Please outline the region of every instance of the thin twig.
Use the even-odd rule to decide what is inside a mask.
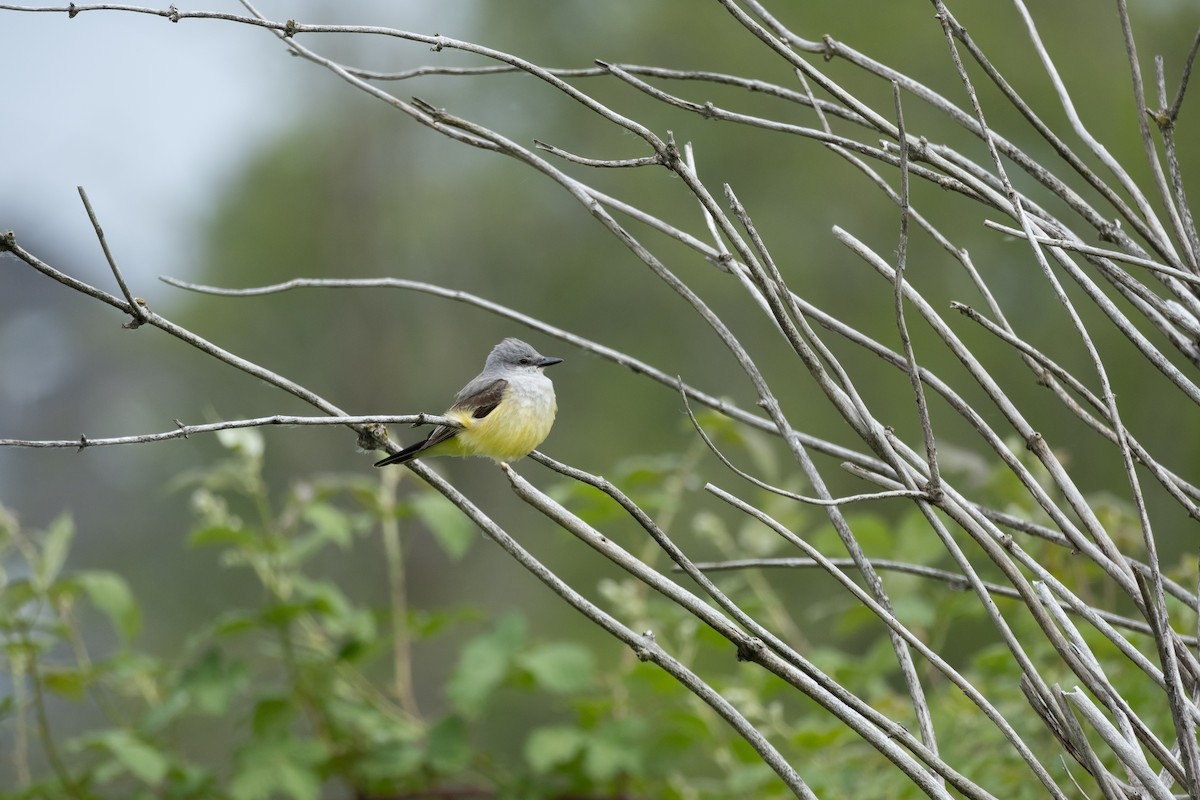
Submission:
[[[145,302],[140,298],[135,298],[130,291],[118,266],[111,252],[101,226],[85,190],[81,185],[77,189],[100,244],[107,262],[131,310],[133,320],[123,326],[129,329],[136,329],[147,321],[146,312],[144,308]]]
[[[1200,286],[1200,277],[1178,269],[1160,264],[1152,260],[1124,253],[1061,238],[1035,234],[1034,240],[1047,246],[1060,248],[1131,264],[1174,277],[1187,283]],[[983,225],[1015,237],[1026,238],[1025,231],[985,219]]]
[[[452,418],[422,413],[413,415],[324,416],[320,417],[285,415],[273,415],[265,417],[186,425],[177,421],[177,428],[166,432],[106,438],[94,438],[83,436],[73,440],[34,440],[0,439],[0,447],[49,448],[76,448],[80,450],[90,447],[151,443],[189,437],[194,434],[217,432],[223,430],[271,426],[339,425],[353,426],[393,424],[438,425],[461,429],[462,424]]]
[[[662,160],[660,156],[656,155],[634,158],[613,160],[588,158],[571,153],[563,149],[538,140],[534,138],[533,143],[536,148],[550,153],[573,163],[591,167],[610,168],[623,168],[649,166],[662,166]]]
[[[715,444],[707,434],[697,419],[688,401],[687,395],[681,392],[687,414],[695,429],[709,449],[724,465],[744,479],[763,489],[773,493],[805,504],[819,506],[834,506],[866,501],[902,497],[917,498],[926,496],[923,491],[903,489],[854,495],[845,497],[828,499],[809,497],[798,494],[770,484],[746,472],[735,465]]]
[[[815,560],[810,558],[784,557],[750,558],[717,561],[696,561],[693,566],[704,572],[737,571],[751,569],[809,569],[822,566]],[[968,579],[963,575],[954,571],[891,559],[871,558],[871,564],[880,570],[909,574],[942,582],[951,590],[960,592],[969,590]],[[1147,635],[1153,635],[1152,629],[1146,622],[1109,611],[1093,607],[1091,611],[1114,626]],[[1020,600],[1023,596],[1011,587],[984,581],[984,587],[994,596]],[[855,569],[853,559],[831,557],[829,563],[842,569]],[[1191,646],[1200,646],[1200,630],[1197,635],[1181,636],[1180,640]],[[1077,613],[1073,606],[1059,600],[1062,608],[1072,613]]]
[[[1184,67],[1181,74],[1180,83],[1173,101],[1167,112],[1167,116],[1172,126],[1178,117],[1197,55],[1200,50],[1200,29],[1199,27],[1186,56]]]
[[[397,278],[347,279],[311,279],[299,278],[265,286],[237,289],[201,285],[163,276],[159,280],[182,289],[221,296],[250,297],[266,295],[302,288],[394,288],[420,292],[464,303],[514,321],[621,366],[638,375],[643,375],[667,387],[685,392],[689,398],[742,423],[779,436],[778,427],[771,421],[746,411],[730,401],[686,384],[680,390],[679,378],[627,354],[477,295],[428,283]],[[787,435],[797,437],[804,446],[832,457],[870,468],[885,468],[880,462],[859,452],[792,429]]]
[[[928,481],[924,489],[931,503],[937,504],[941,491],[941,478],[937,458],[937,448],[920,373],[905,318],[904,312],[903,285],[907,261],[909,230],[909,149],[899,85],[893,82],[892,88],[896,115],[900,158],[899,170],[900,182],[899,200],[900,210],[900,228],[893,296],[895,317],[911,384],[915,396],[919,419],[923,435],[928,472]]]

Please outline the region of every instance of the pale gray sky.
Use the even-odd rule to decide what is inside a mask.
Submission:
[[[0,228],[55,237],[56,244],[83,255],[98,251],[74,187],[85,186],[124,268],[137,276],[186,273],[190,264],[193,223],[220,186],[262,142],[295,120],[316,83],[327,86],[330,75],[292,58],[265,30],[218,21],[188,20],[175,24],[158,17],[120,12],[88,12],[69,20],[65,14],[0,11],[0,70],[4,100],[0,141],[6,169],[0,183]],[[271,19],[389,25],[424,32],[449,34],[470,16],[471,3],[365,2],[268,2],[258,6]],[[210,2],[179,4],[182,9],[245,13],[237,2]],[[412,63],[418,48],[376,40],[377,46],[391,46],[399,69]]]

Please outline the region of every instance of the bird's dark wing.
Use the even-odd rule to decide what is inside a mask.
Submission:
[[[466,390],[476,388],[470,384],[456,397],[456,401],[447,414],[458,411],[469,413],[473,419],[482,419],[492,412],[500,403],[508,382],[502,379],[496,379],[471,392]],[[439,425],[433,429],[425,440],[410,446],[375,463],[376,467],[405,463],[420,456],[422,452],[459,434],[463,429]]]
[[[503,398],[508,381],[503,379],[497,379],[479,387],[469,385],[460,393],[450,411],[463,411],[469,413],[473,419],[482,419],[492,412],[500,403]]]

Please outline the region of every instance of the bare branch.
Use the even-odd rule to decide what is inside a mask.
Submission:
[[[941,491],[941,478],[937,458],[937,448],[919,370],[904,314],[903,285],[907,261],[910,211],[909,206],[909,175],[908,170],[909,148],[905,126],[899,84],[892,84],[896,114],[900,159],[899,164],[900,186],[899,198],[900,212],[900,231],[893,294],[896,321],[911,383],[914,392],[924,443],[929,476],[925,491],[932,503],[937,504]]]
[[[110,250],[102,229],[88,197],[83,187],[79,185],[77,189],[94,229],[106,259],[122,292],[132,312],[133,320],[123,327],[135,330],[147,321],[146,313],[144,309],[145,302],[139,298],[134,298],[130,291],[118,266]]]
[[[182,438],[187,439],[194,434],[218,432],[224,430],[272,426],[338,425],[355,426],[392,424],[441,425],[453,428],[461,428],[461,423],[452,418],[422,413],[414,415],[329,416],[321,417],[278,415],[256,418],[187,425],[176,420],[177,428],[166,432],[106,438],[90,438],[83,436],[76,440],[34,440],[0,439],[0,447],[49,448],[76,448],[80,450],[90,447],[152,443]]]
[[[397,278],[351,279],[309,279],[299,278],[272,285],[242,289],[233,289],[201,285],[163,276],[159,279],[178,288],[214,295],[236,297],[260,296],[301,288],[394,288],[420,292],[468,304],[513,321],[603,358],[663,385],[684,392],[688,398],[754,428],[778,435],[778,428],[774,423],[740,408],[728,400],[701,391],[687,384],[680,386],[679,379],[639,359],[576,334],[465,291],[449,289],[429,283]],[[869,467],[883,467],[878,461],[853,450],[793,429],[787,434],[796,437],[805,446],[835,458]]]
[[[719,561],[696,561],[693,566],[703,572],[740,571],[750,569],[809,569],[822,567],[815,559],[800,557],[777,557],[773,558],[750,558]],[[967,577],[953,571],[898,560],[873,558],[871,562],[878,570],[910,574],[944,583],[948,589],[959,592],[969,589]],[[1154,635],[1151,627],[1143,621],[1120,615],[1101,608],[1090,608],[1098,617],[1115,626],[1146,635]],[[1011,599],[1022,599],[1022,595],[1011,587],[984,581],[984,586],[991,595]],[[827,558],[829,563],[841,569],[855,569],[855,564],[851,558]],[[1200,645],[1200,634],[1180,638],[1190,646]],[[1078,613],[1074,607],[1064,601],[1057,601],[1060,607],[1071,613]]]

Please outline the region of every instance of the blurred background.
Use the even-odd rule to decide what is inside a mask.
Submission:
[[[675,392],[470,306],[399,290],[304,290],[257,298],[213,298],[160,284],[159,275],[230,287],[256,286],[297,277],[403,277],[469,291],[640,358],[752,410],[755,396],[730,356],[687,306],[554,183],[518,163],[449,141],[288,51],[266,31],[227,23],[99,12],[78,15],[0,12],[0,74],[4,74],[0,227],[40,258],[80,280],[117,292],[74,187],[85,186],[131,289],[155,310],[211,341],[305,386],[353,414],[439,412],[499,339],[513,334],[566,361],[553,370],[561,414],[544,452],[593,473],[610,473],[632,458],[691,452],[697,443]],[[149,328],[125,331],[119,314],[3,257],[0,261],[0,437],[31,439],[115,436],[169,430],[175,423],[313,412],[302,403]],[[170,488],[171,479],[224,456],[213,436],[167,443],[70,451],[0,448],[0,502],[33,529],[69,511],[79,528],[70,564],[121,572],[146,610],[141,646],[167,653],[193,626],[231,603],[253,601],[258,583],[184,543],[192,521],[187,491]],[[695,146],[698,170],[711,187],[730,182],[777,256],[793,290],[895,347],[890,289],[830,237],[838,224],[889,256],[899,230],[896,211],[857,171],[812,141],[719,123],[664,107],[610,78],[574,79],[612,108]],[[511,0],[501,3],[262,2],[269,19],[387,26],[474,41],[547,66],[588,67],[594,60],[730,72],[794,86],[794,78],[715,5],[682,0],[551,3]],[[416,96],[528,145],[536,138],[594,158],[645,156],[643,145],[527,75],[432,77],[381,85],[401,98]],[[1086,123],[1122,162],[1146,176],[1115,11],[1077,0],[1037,5],[1035,18]],[[779,3],[781,19],[810,39],[829,34],[962,101],[930,4],[855,2]],[[421,608],[473,603],[533,613],[538,629],[580,631],[577,617],[492,546],[477,546],[456,563],[411,524],[411,603]],[[631,223],[631,228],[710,303],[757,354],[795,426],[840,443],[854,441],[741,290],[695,254]],[[914,203],[973,256],[1005,307],[1022,309],[1021,331],[1069,367],[1087,363],[1075,341],[1049,341],[1056,306],[1021,246],[981,227],[978,211],[956,196],[914,183]],[[436,465],[553,568],[587,592],[611,569],[515,498],[496,469],[484,461],[444,461]],[[974,0],[953,9],[998,67],[1060,134],[1067,128],[1044,73],[1025,47],[1018,16],[1005,4]],[[347,473],[373,478],[372,460],[344,429],[266,429],[266,474],[277,493],[316,474]],[[1134,364],[1116,388],[1132,428],[1169,465],[1185,473],[1196,468],[1197,419],[1172,415],[1136,388],[1145,377]],[[302,43],[348,64],[387,72],[424,65],[483,66],[481,58],[377,36],[306,36]],[[571,165],[567,170],[706,239],[699,211],[662,170],[596,172]],[[1158,0],[1131,8],[1146,79],[1160,53],[1174,82],[1200,16],[1193,2]],[[935,306],[978,301],[960,269],[925,237],[917,237],[908,262]],[[894,424],[905,436],[916,430],[906,379],[833,340],[879,409],[895,404]],[[364,543],[326,566],[360,602],[382,602],[386,586],[376,547]],[[908,130],[964,148],[983,162],[984,150],[908,98]],[[779,102],[687,83],[670,85],[686,98],[779,115]],[[986,88],[981,95],[993,126],[1047,158],[1049,151]],[[1093,460],[1088,439],[1066,458],[1093,491],[1120,485],[1120,473]],[[851,90],[887,109],[889,90],[837,60],[822,67]],[[434,685],[445,666],[436,650],[417,660],[417,686]],[[1039,427],[1079,425],[1049,401],[1031,410]],[[559,477],[526,460],[518,470],[541,486],[557,485]],[[972,345],[1003,360],[1004,349],[966,328]],[[836,490],[863,489],[823,461]],[[701,471],[731,481],[712,457],[700,452]],[[1025,374],[1012,391],[1028,399],[1041,392]],[[816,122],[799,107],[785,111],[802,125]],[[954,442],[957,423],[946,414],[941,431]],[[606,659],[620,648],[594,637]],[[1184,174],[1200,174],[1193,147]],[[808,489],[786,468],[780,480]],[[421,433],[392,429],[405,443]],[[1194,90],[1182,116],[1195,117]]]

